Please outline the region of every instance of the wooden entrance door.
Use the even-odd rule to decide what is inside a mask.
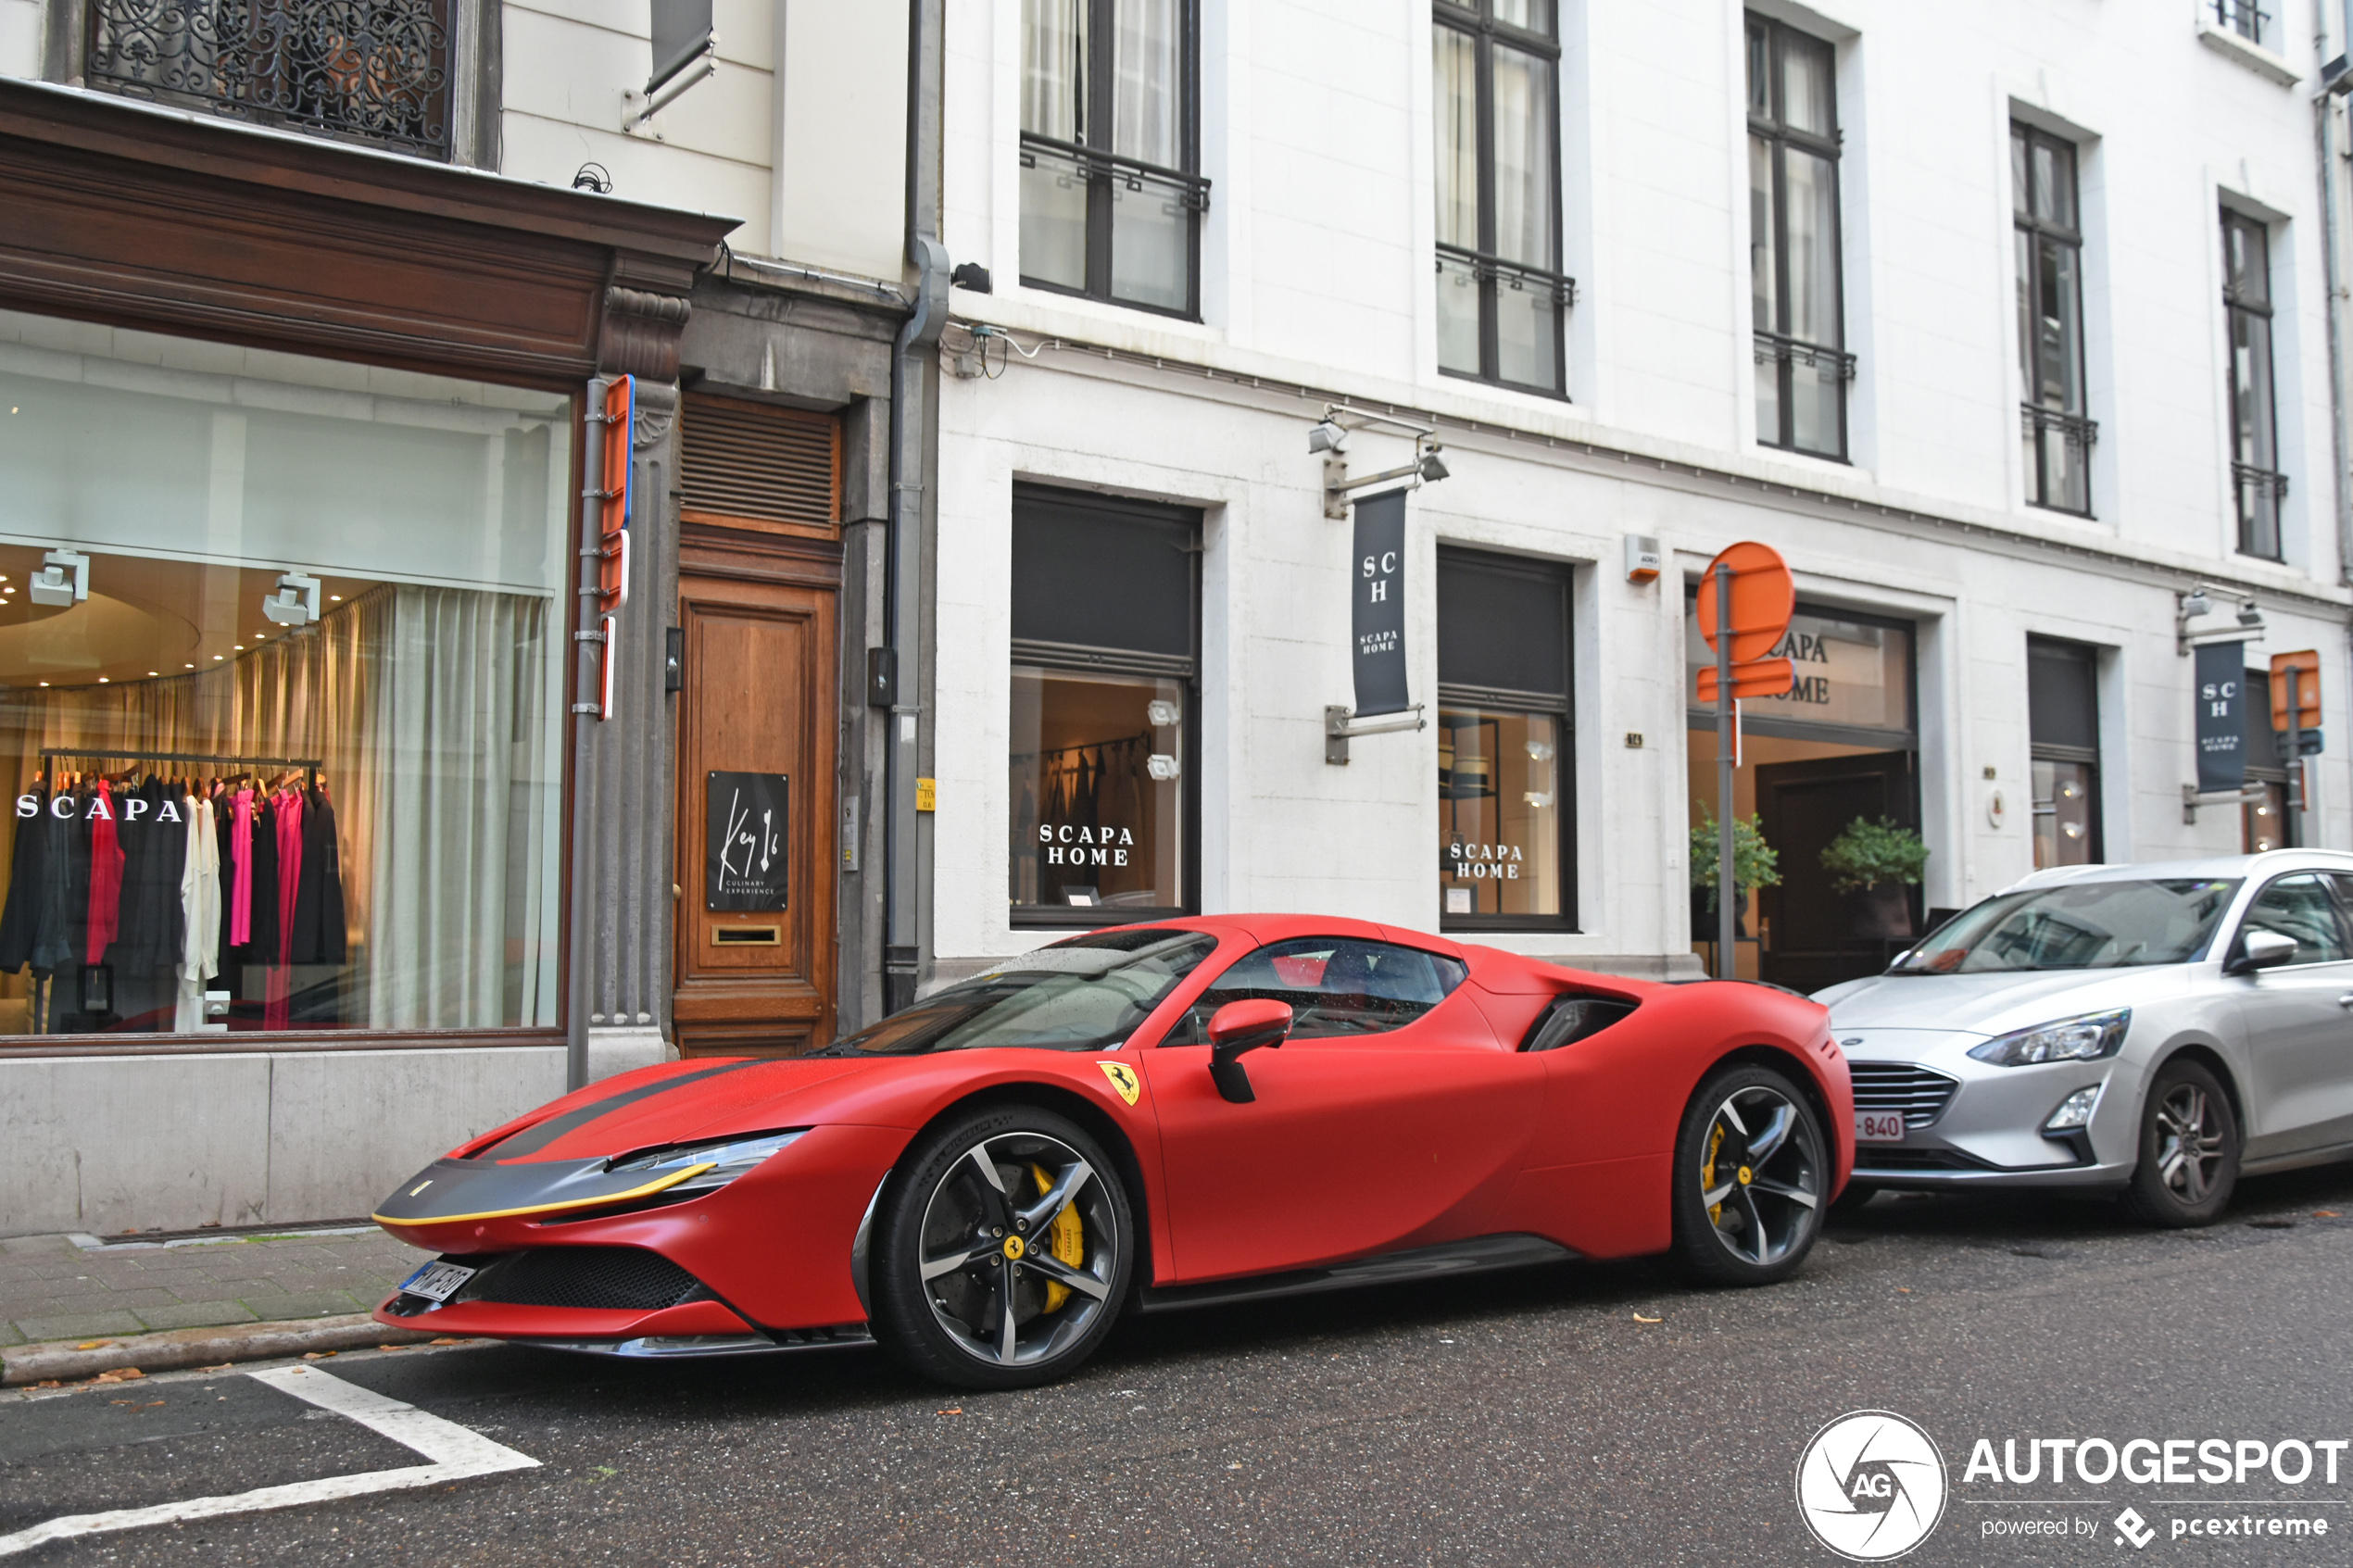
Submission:
[[[1919,890],[1908,889],[1899,899],[1900,911],[1892,922],[1862,896],[1838,893],[1819,856],[1855,820],[1889,818],[1905,827],[1917,825],[1919,789],[1915,753],[1898,750],[1758,766],[1755,773],[1760,831],[1777,852],[1781,884],[1762,890],[1761,909],[1770,925],[1771,940],[1760,961],[1762,979],[1807,993],[1837,983],[1879,972],[1905,943],[1895,930],[1919,931]]]
[[[837,926],[830,825],[836,821],[837,590],[803,583],[697,573],[690,554],[680,578],[679,624],[684,633],[684,679],[678,712],[677,899],[674,1024],[683,1054],[788,1054],[830,1041],[834,1023]],[[723,847],[713,838],[726,840],[729,871],[713,874]]]

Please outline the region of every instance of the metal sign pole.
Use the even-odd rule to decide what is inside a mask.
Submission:
[[[2300,817],[2303,808],[2304,766],[2301,754],[2299,671],[2292,662],[2285,670],[2287,727],[2286,731],[2287,781],[2285,809],[2288,847],[2300,847],[2302,838]]]
[[[1733,812],[1735,781],[1731,594],[1732,570],[1720,560],[1716,569],[1716,590],[1718,781],[1718,978],[1730,979],[1736,977],[1735,837]]]

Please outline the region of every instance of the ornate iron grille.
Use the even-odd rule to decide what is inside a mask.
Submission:
[[[132,96],[444,158],[448,156],[450,108],[449,0],[92,0],[87,72],[90,83]]]

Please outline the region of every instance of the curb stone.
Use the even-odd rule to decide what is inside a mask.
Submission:
[[[77,1342],[66,1341],[0,1348],[0,1386],[16,1386],[50,1380],[77,1381],[125,1367],[152,1372],[288,1357],[309,1352],[428,1343],[437,1336],[431,1332],[390,1327],[363,1312],[331,1317],[124,1336],[90,1349],[77,1348]]]

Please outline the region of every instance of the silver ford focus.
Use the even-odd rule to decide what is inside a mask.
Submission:
[[[2175,1227],[2210,1223],[2225,1208],[2238,1175],[2353,1158],[2353,853],[2287,850],[2191,861],[2065,868],[2037,872],[1946,922],[1880,974],[1818,992],[1852,1068],[1857,1145],[1850,1202],[1882,1188],[2061,1187],[2117,1190],[2142,1219]]]

